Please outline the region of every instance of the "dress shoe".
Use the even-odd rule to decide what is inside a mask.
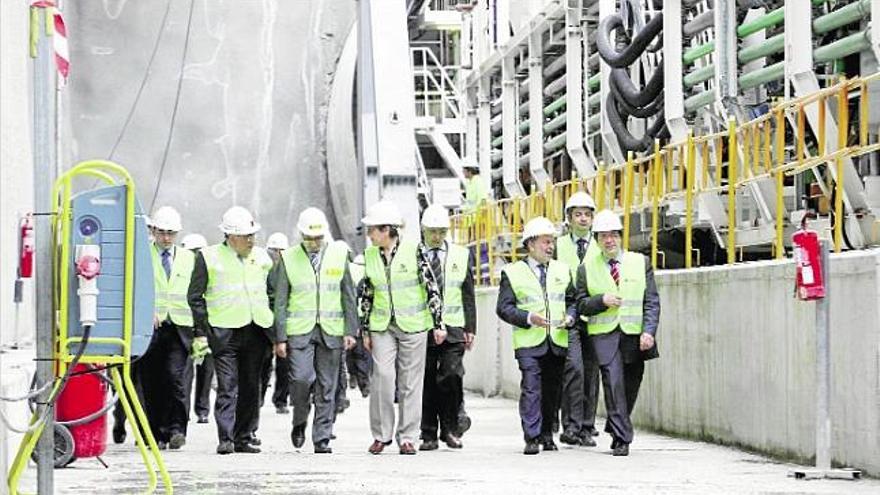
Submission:
[[[529,455],[536,455],[540,453],[539,443],[536,439],[527,441],[524,449],[522,454]]]
[[[423,451],[427,451],[436,450],[439,448],[438,441],[436,440],[423,440],[419,448],[419,450]]]
[[[293,427],[291,434],[291,439],[292,443],[295,448],[300,448],[304,444],[305,438],[305,434],[306,424],[302,424]]]
[[[582,435],[580,435],[580,445],[588,447],[595,447],[597,444],[595,440],[589,432],[582,432]]]
[[[369,448],[368,452],[375,455],[381,454],[386,446],[392,442],[382,442],[378,440],[374,440],[374,441]]]
[[[416,455],[416,449],[411,442],[403,442],[400,446],[399,453],[402,455]]]
[[[287,414],[289,413],[289,409],[287,406],[281,405],[283,406],[276,406],[276,414],[281,414],[279,415]]]
[[[338,437],[334,434],[336,433],[331,433],[330,438],[332,440],[334,440]]]
[[[314,453],[319,454],[328,454],[332,453],[332,449],[326,441],[314,444]]]
[[[218,445],[217,450],[217,454],[225,455],[233,453],[234,449],[233,442],[229,441],[225,441],[227,442],[222,442]]]
[[[126,436],[126,432],[124,429],[120,429],[114,428],[112,433],[113,435],[113,440],[115,444],[121,444],[125,442]]]
[[[589,434],[589,435],[594,437],[599,436],[599,431],[594,427],[590,427],[586,430]]]
[[[441,437],[442,441],[446,443],[447,447],[454,449],[462,449],[463,445],[460,439],[451,433],[447,433]]]
[[[262,445],[261,444],[261,440],[253,434],[250,435],[250,436],[245,439],[245,442],[251,445],[258,446]]]
[[[466,414],[460,414],[458,418],[458,436],[460,437],[471,428],[472,424],[471,418]]]
[[[178,432],[179,433],[174,433],[171,437],[169,441],[168,447],[173,450],[177,450],[184,446],[186,442],[186,438],[183,434]]]
[[[580,436],[573,432],[569,431],[566,431],[561,434],[559,438],[561,442],[568,445],[572,445],[576,446],[582,444],[582,440]]]
[[[623,443],[624,442],[619,442],[616,447],[612,451],[612,456],[629,456],[629,444]]]
[[[555,443],[552,438],[544,441],[542,445],[544,451],[559,451],[558,447]]]
[[[613,437],[610,447],[612,450],[616,448],[620,444],[619,440],[615,437]]]
[[[207,424],[208,422],[208,417],[206,416],[199,416],[197,422],[197,423],[202,424]]]
[[[234,445],[234,452],[239,453],[260,453],[261,449],[252,445],[245,443],[241,443],[243,444],[238,444]]]
[[[362,397],[365,398],[369,397],[370,393],[370,390],[369,386],[362,386],[364,387],[360,387]]]

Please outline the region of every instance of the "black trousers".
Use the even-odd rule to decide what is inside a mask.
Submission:
[[[628,444],[633,441],[633,428],[630,416],[636,402],[644,371],[644,363],[638,350],[638,335],[627,335],[618,330],[607,334],[590,336],[595,349],[602,378],[607,417],[605,431],[612,435],[616,440]]]
[[[201,365],[195,367],[195,390],[194,411],[198,417],[207,417],[210,413],[211,408],[210,401],[211,384],[214,374],[214,364],[212,355],[207,355]]]
[[[212,328],[209,340],[212,349],[218,385],[215,407],[215,418],[220,442],[232,441],[238,444],[244,444],[259,423],[259,405],[261,386],[261,370],[270,351],[271,345],[262,328],[253,324],[240,328]]]
[[[562,390],[561,409],[563,430],[568,433],[577,434],[594,428],[599,388],[599,368],[591,342],[583,329],[570,329],[569,334],[569,344],[562,382]]]
[[[356,346],[345,353],[345,357],[348,373],[355,377],[357,385],[361,392],[368,390],[372,365],[372,359],[369,352],[364,346],[362,337],[358,337]]]
[[[186,435],[189,414],[193,372],[188,343],[192,342],[192,328],[176,325],[166,320],[154,331],[154,339],[148,351],[140,361],[140,378],[144,393],[146,414],[152,431],[157,441],[168,442],[172,435],[179,433]]]
[[[440,436],[450,433],[457,436],[461,434],[458,428],[459,412],[462,406],[463,396],[463,380],[464,370],[462,362],[465,348],[463,343],[453,343],[445,342],[440,345],[429,345],[427,348],[422,405],[421,432],[421,440],[436,440],[438,436],[438,425]]]
[[[286,407],[288,404],[289,394],[290,390],[288,376],[289,363],[287,359],[283,359],[276,356],[274,359],[274,370],[275,380],[273,390],[272,401],[276,408],[281,407]]]

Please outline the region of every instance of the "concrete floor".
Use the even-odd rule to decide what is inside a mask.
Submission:
[[[465,449],[456,452],[445,448],[411,457],[399,456],[395,445],[378,457],[366,453],[371,440],[367,417],[367,401],[352,390],[352,407],[339,417],[333,455],[314,455],[309,440],[299,452],[292,448],[289,438],[289,415],[277,415],[269,404],[263,409],[260,436],[263,441],[263,454],[215,455],[216,435],[214,424],[192,424],[187,444],[182,450],[163,452],[178,494],[210,494],[355,493],[359,494],[542,493],[737,493],[786,493],[837,494],[880,493],[880,481],[796,480],[786,476],[794,466],[733,449],[638,432],[629,458],[614,458],[609,455],[608,438],[603,434],[597,448],[573,448],[560,445],[562,450],[530,457],[521,454],[522,445],[516,405],[512,400],[468,396],[467,405],[475,425],[464,437]],[[104,458],[110,469],[104,469],[95,459],[80,459],[64,470],[56,470],[56,493],[84,494],[141,492],[147,484],[139,455],[131,442],[121,445],[110,445]]]

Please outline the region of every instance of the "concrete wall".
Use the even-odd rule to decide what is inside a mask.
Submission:
[[[792,261],[745,264],[739,266],[658,272],[657,280],[663,306],[658,341],[662,358],[649,363],[634,419],[639,426],[806,461],[814,454],[815,392],[815,304],[797,301],[792,296],[794,269]],[[880,251],[872,250],[831,256],[831,336],[833,461],[880,476],[880,275]],[[513,359],[509,325],[499,323],[494,313],[496,289],[478,291],[479,326],[476,347],[466,358],[466,387],[489,395],[500,394],[515,397],[518,392],[519,373]]]

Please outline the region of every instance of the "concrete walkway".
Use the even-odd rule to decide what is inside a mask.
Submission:
[[[384,455],[372,456],[365,451],[371,442],[367,417],[367,401],[352,390],[352,407],[339,417],[333,455],[313,455],[309,440],[301,451],[294,451],[289,441],[289,415],[277,415],[271,406],[264,407],[259,435],[263,441],[263,454],[215,455],[216,433],[214,424],[192,424],[188,443],[181,451],[164,451],[176,494],[284,494],[289,493],[428,494],[643,493],[679,494],[758,493],[860,494],[880,493],[880,480],[847,481],[831,480],[799,481],[786,477],[792,466],[732,449],[638,432],[629,458],[613,458],[609,453],[607,436],[600,437],[599,448],[573,448],[560,445],[562,450],[528,457],[521,454],[522,443],[515,401],[468,396],[467,405],[475,425],[464,437],[465,448],[459,452],[447,449],[405,457],[398,455],[396,446],[391,446]],[[141,492],[147,483],[138,453],[130,442],[124,445],[110,445],[104,458],[111,468],[105,469],[94,459],[80,459],[64,470],[56,470],[56,493],[84,494]],[[35,474],[29,471],[30,485]]]

